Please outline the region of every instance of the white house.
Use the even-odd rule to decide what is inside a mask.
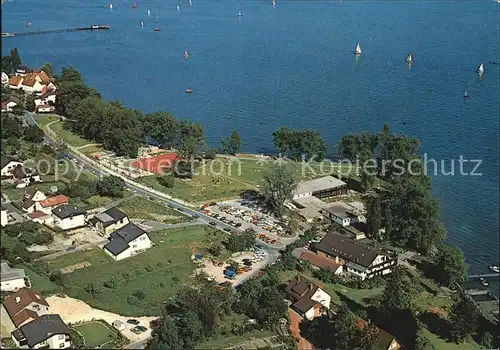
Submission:
[[[1,227],[3,227],[7,225],[9,220],[7,209],[2,205],[1,207],[1,211],[0,222]]]
[[[65,349],[71,347],[71,342],[70,331],[67,325],[63,321],[59,315],[55,314],[46,314],[24,325],[12,333],[12,339],[17,346],[21,348],[37,349],[41,348],[56,349]]]
[[[1,77],[1,84],[3,85],[7,85],[9,83],[9,79],[8,75],[4,72],[2,70]]]
[[[51,81],[50,77],[43,71],[33,71],[35,72],[27,73],[23,78],[21,84],[21,88],[27,93],[41,93],[49,89],[55,90],[55,85]]]
[[[346,226],[362,222],[366,222],[366,219],[364,215],[361,211],[354,208],[349,208],[345,205],[341,203],[336,203],[329,206],[322,208],[321,212],[323,216],[325,221],[329,223],[336,222],[342,226]]]
[[[12,111],[13,107],[17,106],[19,104],[12,100],[8,100],[6,101],[1,103],[1,111],[4,112],[8,112]]]
[[[327,198],[339,195],[347,194],[348,191],[347,184],[341,180],[336,178],[332,176],[326,176],[319,178],[315,179],[298,183],[293,193],[293,199],[295,199],[307,197],[314,196],[318,198]]]
[[[11,77],[8,84],[10,89],[18,90],[22,88],[22,84],[23,78],[24,77],[17,75]]]
[[[29,286],[28,280],[23,269],[12,268],[6,263],[0,263],[0,275],[1,285],[0,290],[3,292],[13,292],[17,291],[21,288]]]
[[[46,195],[35,187],[31,187],[26,190],[23,197],[22,202],[22,208],[25,212],[29,213],[33,213],[37,210],[36,203],[40,201],[45,200],[47,199]]]
[[[109,241],[102,249],[115,260],[118,261],[132,256],[151,247],[151,241],[146,231],[143,230],[134,224],[133,223],[129,223],[110,234]]]
[[[35,171],[25,167],[22,165],[18,165],[13,169],[12,174],[14,179],[16,180],[14,184],[16,188],[24,188],[30,185],[35,183],[42,182],[39,175]]]
[[[325,235],[321,241],[315,245],[317,255],[327,258],[332,259],[335,263],[343,265],[344,272],[358,277],[362,280],[376,276],[391,273],[393,266],[397,265],[397,259],[380,250],[368,247],[359,242],[345,236],[333,232]]]
[[[2,155],[0,158],[1,174],[2,177],[11,177],[13,176],[13,172],[16,167],[20,165],[22,166],[22,162],[20,162],[10,157]]]
[[[41,95],[34,99],[35,107],[36,111],[39,113],[49,112],[53,112],[55,109],[56,94],[54,91],[50,91]]]
[[[36,211],[39,211],[44,213],[45,214],[50,214],[54,208],[55,208],[61,205],[68,204],[69,200],[67,196],[63,195],[57,195],[55,196],[40,200],[41,201],[36,201],[35,205]]]
[[[124,213],[115,207],[113,207],[101,213],[94,216],[93,218],[89,220],[90,224],[96,228],[101,234],[105,236],[113,232],[126,225],[130,222],[128,216]]]
[[[29,74],[30,70],[27,66],[20,66],[15,69],[15,76],[24,77],[28,72]]]
[[[330,309],[331,298],[329,294],[324,291],[318,286],[300,275],[298,275],[286,286],[285,290],[294,303],[291,305],[292,309],[296,310],[300,315],[309,320],[311,320],[319,316],[324,313],[324,311]]]
[[[64,204],[52,209],[51,213],[54,219],[54,225],[58,227],[63,230],[67,230],[77,228],[85,225],[85,217],[86,211],[73,205],[68,204]]]

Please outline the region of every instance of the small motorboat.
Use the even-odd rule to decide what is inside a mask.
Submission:
[[[26,25],[29,27],[32,26],[32,22],[30,21],[28,21]]]
[[[190,94],[194,92],[193,91],[192,89],[187,89],[185,90],[186,94]]]
[[[355,48],[354,53],[356,55],[360,55],[362,54],[362,50],[361,50],[359,42],[358,42]]]
[[[480,278],[479,280],[483,286],[489,286],[489,284],[484,278]]]
[[[153,30],[156,32],[160,32],[160,28],[158,27],[157,27]]]
[[[491,265],[490,267],[489,265],[489,269],[497,273],[500,273],[500,266],[496,265]]]

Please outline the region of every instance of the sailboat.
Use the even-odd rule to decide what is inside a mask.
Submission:
[[[141,28],[142,27],[144,27],[144,23],[142,20],[140,23]]]
[[[358,42],[355,48],[354,53],[356,55],[360,55],[362,54],[362,50],[361,50],[359,42]]]
[[[242,17],[242,13],[239,9],[238,12],[238,17]]]
[[[406,61],[408,64],[412,64],[414,61],[411,53],[409,53],[406,59]]]
[[[185,58],[187,59],[189,57],[189,53],[188,50],[185,50],[184,55]]]
[[[469,97],[467,88],[464,93],[464,99],[467,99]]]
[[[147,11],[148,18],[149,17],[151,13],[149,9]]]
[[[177,8],[177,11],[180,11],[180,6],[178,4],[176,8]]]
[[[32,24],[31,20],[30,22],[29,20],[26,25],[29,26],[33,25]]]
[[[192,6],[192,0],[189,0],[189,6]]]
[[[114,9],[113,8],[113,6],[111,2],[108,7],[109,7],[110,10]]]
[[[482,74],[484,73],[484,66],[482,62],[478,67],[476,71],[477,71],[477,73],[481,75]]]

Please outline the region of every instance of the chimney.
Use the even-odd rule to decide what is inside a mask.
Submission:
[[[20,302],[20,297],[18,296],[15,297],[15,301],[18,305]]]

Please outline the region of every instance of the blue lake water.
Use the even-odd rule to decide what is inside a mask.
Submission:
[[[449,233],[449,241],[464,250],[472,271],[487,272],[487,265],[498,262],[499,248],[498,152],[499,148],[499,66],[487,63],[499,60],[499,4],[493,1],[427,1],[375,2],[281,1],[273,8],[270,1],[194,1],[191,7],[187,1],[137,1],[138,9],[132,10],[132,1],[115,0],[112,11],[106,8],[107,1],[86,2],[73,0],[43,2],[32,0],[12,0],[5,3],[2,10],[2,31],[13,32],[104,24],[111,25],[111,31],[68,33],[3,39],[2,54],[17,46],[25,63],[34,67],[50,61],[57,68],[72,65],[83,73],[87,82],[98,89],[106,99],[120,99],[125,105],[145,111],[166,110],[181,118],[189,118],[204,124],[207,135],[213,146],[235,128],[242,135],[244,151],[272,151],[271,133],[282,125],[298,128],[310,128],[320,131],[333,151],[341,136],[349,132],[378,131],[386,121],[390,123],[394,132],[406,134],[419,138],[430,158],[447,160],[447,170],[451,159],[481,159],[480,176],[437,176],[433,178],[434,193],[441,200],[442,216]],[[357,61],[351,51],[359,40],[364,54]],[[474,71],[481,61],[485,64],[486,74],[481,80]],[[404,61],[408,52],[412,52],[416,61],[410,70]],[[464,103],[463,94],[466,87],[471,98]],[[186,61],[183,55],[186,48],[192,56]],[[185,95],[186,87],[195,90],[192,95]],[[244,15],[240,18],[236,15],[239,8]],[[25,25],[30,19],[33,23],[30,29]],[[465,171],[472,171],[472,166],[465,165]],[[162,31],[153,32],[156,25]]]

